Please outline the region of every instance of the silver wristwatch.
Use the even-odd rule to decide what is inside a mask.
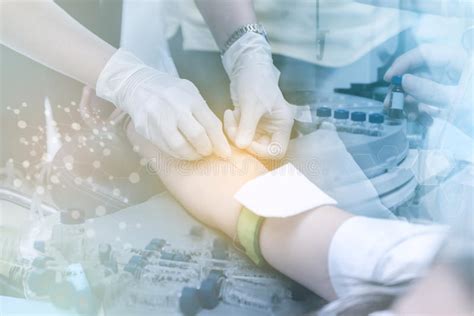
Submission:
[[[258,24],[256,23],[254,24],[248,24],[241,27],[236,30],[229,38],[225,43],[223,48],[221,51],[221,55],[223,55],[230,47],[231,46],[245,34],[251,32],[259,34],[263,36],[264,36],[268,43],[268,39],[267,34],[262,24]]]

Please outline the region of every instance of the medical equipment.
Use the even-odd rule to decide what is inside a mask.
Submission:
[[[326,174],[323,181],[319,175],[314,176],[311,171],[304,174],[339,202],[341,198],[348,203],[341,203],[350,210],[375,209],[380,209],[381,205],[376,206],[371,204],[379,201],[394,213],[397,207],[407,202],[413,197],[417,182],[411,168],[412,164],[417,160],[416,151],[410,149],[409,137],[414,137],[406,134],[406,121],[400,120],[395,124],[384,119],[383,113],[383,104],[377,101],[364,98],[340,94],[323,94],[316,91],[300,91],[285,95],[289,102],[293,104],[309,106],[310,112],[315,114],[321,106],[327,107],[333,110],[333,121],[338,129],[338,134],[347,151],[358,166],[349,168],[348,161],[337,161],[338,156],[334,142],[321,144],[312,136],[317,127],[317,116],[313,114],[313,122],[295,121],[295,127],[297,136],[289,150],[289,156],[299,158],[289,161],[300,167],[302,157],[308,157],[310,163],[315,159],[324,169],[333,170],[341,169],[340,173],[344,173],[345,177]],[[371,194],[359,194],[360,199],[350,200],[349,198],[362,183],[370,184],[376,190]],[[348,127],[338,121],[346,121],[350,115],[351,119]],[[362,173],[349,177],[349,173],[357,173],[355,169],[361,169]],[[370,214],[386,214],[379,217],[389,216],[385,212],[376,211]],[[315,145],[314,151],[307,146]],[[365,191],[370,190],[366,186]],[[359,183],[358,187],[354,182]]]
[[[392,85],[391,93],[390,98],[390,103],[388,113],[390,119],[394,121],[401,119],[403,116],[404,106],[404,102],[405,96],[402,87],[402,77],[398,76],[394,76],[391,81]]]
[[[395,125],[383,121],[383,133],[378,137],[369,136],[370,132],[367,122],[367,116],[373,113],[382,113],[383,109],[382,103],[377,101],[354,96],[339,94],[326,94],[315,91],[298,91],[290,94],[286,94],[286,97],[291,104],[309,106],[310,117],[312,117],[312,122],[295,120],[295,126],[296,134],[300,137],[311,134],[318,128],[318,120],[317,111],[322,107],[328,108],[333,114],[333,122],[337,125],[338,118],[342,116],[343,120],[350,117],[352,122],[348,122],[350,129],[346,131],[340,130],[339,136],[360,167],[369,178],[384,173],[385,170],[402,162],[408,153],[409,147],[405,133],[405,122]],[[390,153],[385,152],[387,144],[391,147]],[[363,159],[368,156],[370,159]]]
[[[354,134],[368,134],[368,131],[365,123],[367,118],[367,114],[364,112],[356,111],[351,113],[351,119],[352,123],[350,131]]]
[[[320,107],[319,107],[316,112],[317,118],[317,126],[320,127],[325,122],[330,123],[332,122],[331,118],[332,114],[332,109],[324,106]]]
[[[368,135],[373,136],[381,136],[383,133],[384,128],[383,127],[384,120],[385,120],[383,115],[379,113],[371,113],[369,116],[369,122]]]
[[[334,123],[338,132],[344,132],[349,131],[349,121],[348,123],[349,115],[349,111],[344,109],[339,109],[334,111]]]
[[[194,315],[200,310],[215,310],[216,315],[231,311],[250,315],[293,314],[311,310],[322,301],[272,270],[263,270],[256,267],[226,241],[190,218],[182,207],[166,194],[134,210],[124,211],[96,219],[68,225],[57,222],[53,227],[50,239],[35,240],[32,250],[35,255],[32,259],[12,258],[16,254],[17,243],[5,241],[7,235],[1,231],[2,245],[12,245],[2,251],[1,264],[10,263],[10,268],[0,270],[8,279],[8,284],[15,287],[19,296],[25,296],[29,299],[48,301],[64,312],[75,311],[79,314],[95,315],[99,308],[107,315],[127,314],[134,315],[152,312],[159,315]],[[123,227],[122,222],[130,223],[132,218],[141,219],[146,218],[147,227],[141,227],[136,235],[144,241],[154,235],[140,246],[130,245],[125,247],[113,237],[116,233],[111,227]],[[154,216],[156,209],[161,213],[159,217]]]

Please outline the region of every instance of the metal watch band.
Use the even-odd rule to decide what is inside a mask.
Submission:
[[[240,214],[238,219],[236,240],[234,240],[234,243],[237,248],[245,253],[257,266],[261,267],[266,265],[266,262],[261,253],[260,246],[260,233],[261,227],[265,219],[255,214],[249,210],[247,208],[243,207]]]
[[[264,36],[268,43],[268,39],[267,34],[262,24],[256,23],[254,24],[248,24],[241,27],[236,30],[229,38],[225,43],[223,48],[221,51],[221,55],[222,55],[238,40],[245,34],[251,32],[259,34],[263,36]]]

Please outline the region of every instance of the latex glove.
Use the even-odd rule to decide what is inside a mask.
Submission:
[[[97,82],[97,95],[111,102],[130,115],[138,133],[148,139],[161,150],[173,157],[185,160],[197,160],[215,153],[222,157],[228,157],[231,153],[230,147],[222,130],[222,124],[209,108],[197,89],[191,82],[154,69],[147,66],[132,54],[120,48],[111,58],[102,71]]]
[[[397,58],[394,63],[386,73],[383,80],[390,82],[393,76],[403,76],[402,86],[409,99],[413,99],[420,104],[420,109],[433,113],[433,106],[438,107],[446,107],[450,105],[455,95],[460,76],[467,59],[467,55],[463,49],[459,47],[450,47],[434,44],[426,44],[412,50]]]
[[[284,98],[279,88],[278,83],[280,73],[273,64],[270,46],[262,35],[250,32],[244,35],[229,48],[222,57],[224,67],[231,81],[230,90],[232,99],[235,109],[226,111],[224,115],[224,127],[228,136],[239,148],[246,149],[259,157],[277,159],[282,157],[286,153],[294,119],[293,110]]]

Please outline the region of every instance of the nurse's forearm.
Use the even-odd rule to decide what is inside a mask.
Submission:
[[[224,47],[225,43],[233,33],[235,31],[240,27],[247,24],[251,24],[257,22],[253,4],[253,0],[195,0],[196,4],[211,30],[214,37],[220,49]]]
[[[10,48],[46,66],[88,85],[95,87],[98,76],[108,60],[112,56],[116,49],[98,37],[71,17],[55,3],[48,0],[26,1],[7,1],[0,1],[1,26],[0,31],[0,42]]]

